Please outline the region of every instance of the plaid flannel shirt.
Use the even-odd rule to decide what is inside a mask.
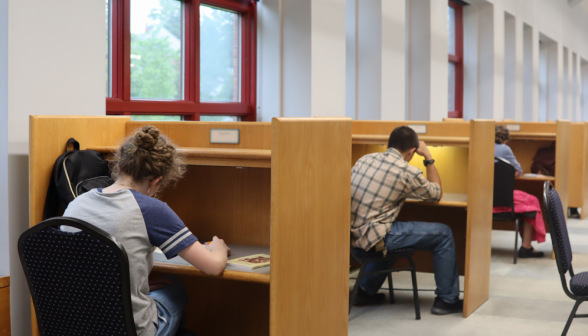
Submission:
[[[390,147],[386,152],[369,154],[359,159],[352,169],[351,194],[351,223],[352,245],[368,251],[382,240],[392,227],[392,223],[397,217],[407,197],[420,199],[434,202],[439,200],[441,193],[440,185],[429,181],[424,177],[421,170],[408,164],[397,150]]]

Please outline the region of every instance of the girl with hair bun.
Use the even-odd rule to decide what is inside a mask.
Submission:
[[[524,221],[522,228],[522,245],[518,253],[519,258],[539,258],[543,257],[544,253],[535,251],[531,243],[534,241],[541,243],[545,241],[546,232],[539,200],[535,196],[519,190],[514,190],[514,210],[517,215],[520,215],[520,220]],[[501,125],[496,125],[495,130],[495,157],[499,157],[506,160],[516,168],[515,177],[520,175],[524,172],[511,149],[506,143],[510,139],[508,129]],[[507,207],[493,207],[493,213],[512,212],[511,208]]]
[[[184,176],[185,168],[173,143],[153,126],[145,126],[130,137],[116,150],[113,171],[114,184],[104,189],[95,189],[83,194],[70,203],[63,216],[81,219],[96,226],[114,236],[125,248],[129,261],[133,314],[138,336],[187,336],[196,334],[184,329],[185,316],[184,309],[188,302],[186,290],[180,278],[169,275],[154,281],[149,281],[148,277],[153,267],[153,254],[157,246],[169,260],[178,255],[206,274],[218,275],[224,270],[230,250],[221,238],[214,237],[210,245],[202,245],[167,204],[153,197],[167,186],[173,185]],[[76,229],[63,227],[64,231],[73,231]]]

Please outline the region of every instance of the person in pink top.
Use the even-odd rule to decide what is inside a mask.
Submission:
[[[519,258],[540,258],[544,256],[544,252],[538,252],[533,249],[532,240],[541,243],[545,241],[546,231],[540,204],[539,200],[535,196],[519,190],[514,190],[514,213],[520,214],[524,222],[522,229],[522,245],[519,251]],[[517,176],[523,172],[521,167],[509,146],[506,144],[509,139],[509,131],[503,126],[497,124],[495,134],[495,156],[507,160],[515,167]],[[511,208],[507,207],[493,207],[493,213],[511,212]],[[534,213],[534,216],[530,215]]]

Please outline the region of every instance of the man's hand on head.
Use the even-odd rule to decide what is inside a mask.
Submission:
[[[417,148],[416,153],[419,155],[424,157],[426,161],[432,159],[432,155],[431,155],[427,146],[425,142],[424,141],[420,141],[419,144],[419,148]]]

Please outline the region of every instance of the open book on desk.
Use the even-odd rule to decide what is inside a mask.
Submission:
[[[263,254],[270,255],[270,247],[244,245],[232,244],[228,244],[229,248],[231,248],[231,256],[229,256],[229,260],[259,254]],[[168,260],[162,252],[157,248],[153,254],[155,262],[173,264],[188,266],[192,266],[191,264],[179,256],[173,258]],[[225,270],[254,273],[266,274],[270,274],[270,267],[265,267],[254,269],[249,269],[227,265]]]

